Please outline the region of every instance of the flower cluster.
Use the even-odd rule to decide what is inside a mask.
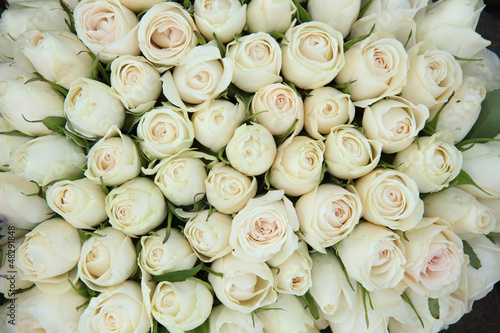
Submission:
[[[499,121],[485,121],[500,104],[500,60],[486,48],[490,43],[474,31],[484,4],[482,0],[366,0],[180,0],[50,0],[26,2],[10,0],[0,19],[0,213],[4,261],[0,269],[0,290],[4,296],[0,322],[11,332],[42,330],[53,332],[173,332],[319,332],[330,327],[332,332],[437,332],[458,321],[500,278],[500,247],[495,242],[500,231]]]

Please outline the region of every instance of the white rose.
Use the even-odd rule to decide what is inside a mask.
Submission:
[[[240,101],[236,104],[226,100],[220,99],[215,99],[194,113],[191,119],[193,124],[195,139],[203,145],[213,151],[217,152],[228,144],[236,129],[245,118],[245,108],[244,103]]]
[[[402,97],[416,104],[423,104],[430,108],[430,109],[447,101],[450,96],[460,85],[462,81],[462,71],[458,62],[451,53],[443,50],[428,49],[428,43],[420,43],[408,50],[408,54],[410,62],[408,73],[406,77],[406,83],[402,89]]]
[[[174,282],[162,281],[156,287],[151,302],[151,312],[155,319],[172,333],[182,333],[193,329],[201,325],[209,316],[212,309],[213,301],[213,297],[210,291],[204,284],[193,278],[189,278],[181,282]]]
[[[153,107],[161,92],[161,88],[160,75],[154,67],[143,57],[136,57],[128,55],[123,55],[115,59],[111,65],[111,73],[110,77],[112,90],[125,107],[132,113],[138,113],[146,111]]]
[[[323,177],[323,154],[325,150],[325,144],[320,140],[315,140],[305,136],[296,136],[288,139],[278,147],[275,160],[271,168],[269,179],[272,186],[277,189],[283,189],[288,196],[299,196],[313,190],[321,181]]]
[[[295,133],[299,133],[303,127],[304,121],[304,108],[302,98],[291,88],[287,85],[279,83],[275,83],[260,88],[253,96],[250,109],[252,114],[254,114],[265,111],[256,117],[256,121],[265,127],[274,135],[281,135],[287,132],[292,125],[297,120],[294,130]]]
[[[40,122],[29,122],[34,121],[42,120],[48,117],[64,117],[64,97],[47,83],[38,81],[24,83],[32,77],[21,76],[19,78],[5,81],[0,78],[0,112],[8,123],[17,130],[31,136],[38,136],[51,134],[53,131]]]
[[[160,189],[155,185],[153,181],[145,177],[137,177],[123,184],[109,192],[105,199],[106,209],[110,224],[116,229],[121,231],[130,237],[135,237],[143,235],[159,226],[165,219],[167,215],[167,205]]]
[[[395,287],[400,283],[404,276],[406,262],[405,255],[405,249],[401,243],[400,236],[390,229],[367,222],[360,222],[348,236],[341,241],[337,249],[339,256],[346,268],[348,274],[362,284],[365,289],[369,291],[386,289]]]
[[[355,187],[363,205],[364,211],[362,217],[370,222],[394,229],[403,231],[412,229],[421,221],[424,211],[424,205],[422,200],[420,199],[417,184],[413,179],[399,171],[379,168],[356,181]]]
[[[275,302],[277,298],[277,294],[273,287],[273,276],[270,268],[264,263],[251,263],[229,254],[214,261],[211,267],[212,270],[222,273],[222,277],[213,274],[209,274],[208,279],[214,290],[216,296],[224,305],[230,309],[245,313],[250,313],[258,308]]]
[[[242,125],[235,130],[233,135],[230,139],[225,149],[227,157],[232,167],[241,172],[247,175],[254,176],[262,174],[268,170],[273,163],[276,156],[276,144],[273,136],[267,128],[257,123],[251,123]]]
[[[102,180],[106,185],[111,186],[119,185],[138,176],[140,173],[141,164],[137,148],[131,138],[121,133],[117,127],[113,126],[108,131],[105,136],[92,146],[87,156],[87,164],[88,168],[85,172],[86,177],[98,183]]]
[[[56,32],[36,30],[30,30],[17,39],[16,43],[18,47],[14,52],[14,57],[18,65],[30,72],[34,71],[38,72],[48,80],[62,86],[67,89],[73,81],[81,77],[89,77],[92,73],[93,60],[87,52],[87,48],[80,40],[77,36],[69,32],[61,31]],[[19,53],[15,53],[18,49]]]
[[[295,206],[300,225],[299,237],[306,241],[309,245],[317,251],[322,253],[326,253],[325,249],[337,243],[348,235],[354,228],[360,219],[363,209],[359,196],[339,186],[331,184],[322,184],[315,188],[314,190],[303,195],[297,201]]]
[[[245,206],[250,199],[254,197],[257,191],[257,182],[255,177],[248,177],[229,166],[228,166],[223,163],[219,163],[212,167],[205,181],[207,199],[210,204],[222,213],[231,214],[238,212]]]
[[[197,26],[200,31],[207,40],[212,40],[215,34],[221,43],[227,43],[233,40],[234,35],[241,33],[246,23],[246,12],[247,4],[243,5],[237,0],[199,0],[194,3],[194,18]]]
[[[121,129],[125,119],[125,110],[119,99],[112,93],[111,87],[101,82],[82,77],[72,82],[68,93],[64,102],[64,111],[67,118],[66,128],[88,138],[98,138],[103,137],[111,126],[116,126]]]
[[[486,95],[486,90],[485,85],[479,78],[467,76],[463,80],[460,86],[448,103],[442,110],[439,115],[438,121],[436,125],[436,131],[448,130],[453,134],[455,143],[456,142],[462,141],[468,133],[476,121],[481,110],[481,104]]]
[[[25,280],[21,278],[19,273],[16,268],[16,258],[15,253],[24,240],[24,237],[20,238],[16,238],[16,236],[8,235],[8,242],[2,246],[2,253],[0,256],[2,264],[0,267],[0,291],[5,299],[14,299],[19,296],[16,291],[20,289],[25,289],[32,286],[33,282],[29,280]],[[2,228],[6,227],[3,223]],[[7,227],[9,231],[12,230]]]
[[[290,294],[300,296],[304,295],[311,287],[313,282],[312,280],[311,273],[313,263],[308,251],[307,245],[304,241],[299,241],[298,249],[287,259],[276,267],[273,271],[275,285],[275,289],[278,293],[285,294]]]
[[[481,13],[485,6],[483,0],[473,0],[469,1],[457,0],[447,0],[432,4],[426,7],[425,14],[416,16],[415,20],[417,24],[416,37],[418,42],[426,40],[433,42],[439,49],[447,51],[458,57],[466,58],[470,58],[475,54],[489,45],[490,42],[481,37],[475,30]]]
[[[18,176],[10,172],[0,172],[0,209],[1,215],[7,219],[9,225],[13,225],[19,228],[30,230],[37,224],[51,217],[53,213],[44,199],[38,196],[28,196],[29,194],[38,193],[39,190],[37,186],[24,177]],[[31,209],[26,209],[27,206]]]
[[[105,208],[105,199],[106,195],[101,185],[94,182],[86,178],[75,180],[74,181],[68,180],[57,181],[54,185],[50,186],[46,193],[46,197],[47,203],[51,209],[65,219],[69,223],[76,228],[81,228],[86,229],[95,227],[100,223],[104,222],[108,219]]]
[[[4,134],[1,133],[7,133],[15,130],[3,117],[0,113],[0,169],[2,171],[9,171],[10,157],[11,153],[19,146],[25,143],[30,140],[30,137]]]
[[[214,41],[194,48],[181,58],[179,62],[172,71],[166,72],[161,78],[163,86],[163,93],[171,103],[178,107],[185,109],[185,103],[194,104],[201,104],[216,98],[220,94],[228,87],[231,82],[233,71],[233,66],[232,61],[228,58],[222,58],[219,50]]]
[[[59,282],[59,276],[66,274],[77,265],[81,249],[81,242],[77,230],[61,218],[53,218],[42,223],[26,234],[23,242],[16,251],[15,264],[21,279],[44,283]]]
[[[498,55],[492,51],[486,48],[485,48],[472,57],[474,59],[482,59],[479,61],[466,61],[462,66],[463,73],[464,77],[469,76],[477,77],[479,79],[485,84],[486,90],[488,92],[495,90],[500,89],[500,59]]]
[[[350,98],[350,94],[345,94],[331,87],[323,87],[312,90],[304,100],[304,109],[305,115],[304,126],[307,133],[312,137],[316,139],[325,139],[324,135],[328,134],[333,127],[351,123],[354,118],[355,112],[355,108]]]
[[[328,24],[316,21],[311,21],[289,28],[282,42],[282,51],[283,55],[282,74],[284,78],[291,81],[298,87],[305,89],[315,89],[324,86],[333,80],[346,63],[343,47],[343,37],[341,33],[333,28]]]
[[[75,28],[78,36],[89,49],[94,54],[102,61],[106,63],[121,55],[139,55],[140,51],[137,36],[138,25],[139,21],[136,16],[132,11],[125,7],[117,0],[82,0],[75,8],[73,12],[75,23]]]
[[[392,96],[364,108],[362,125],[366,136],[370,139],[377,140],[382,143],[382,152],[389,154],[395,153],[404,149],[411,145],[420,130],[424,128],[426,120],[429,118],[429,110],[424,104],[416,105],[402,98],[396,96]]]
[[[228,44],[227,47],[226,57],[232,59],[234,66],[232,82],[241,89],[250,92],[254,92],[267,85],[281,82],[283,78],[279,75],[282,64],[282,54],[281,49],[278,43],[272,36],[267,33],[261,31],[259,32],[244,36]]]
[[[210,214],[208,210],[203,210],[191,217],[185,225],[184,232],[185,237],[189,242],[198,257],[205,262],[213,262],[214,260],[224,256],[232,251],[229,241],[232,219],[229,215],[223,214],[216,211]]]
[[[467,258],[463,251],[462,241],[453,231],[448,223],[440,218],[424,218],[415,229],[406,231],[405,236],[402,240],[406,253],[405,253],[407,264],[405,271],[405,276],[403,281],[418,294],[428,297],[437,298],[450,294],[458,288],[464,267],[468,264]]]
[[[86,158],[84,154],[84,149],[71,140],[61,135],[48,135],[35,138],[18,147],[12,154],[10,168],[13,173],[34,181],[43,186],[44,186],[57,179],[68,178],[78,176],[86,162]]]
[[[202,153],[191,151],[187,151],[162,159],[159,164],[152,169],[142,169],[146,175],[155,174],[154,182],[159,188],[167,199],[175,205],[180,206],[185,206],[192,205],[202,199],[206,191],[205,186],[205,181],[207,177],[207,167],[201,158],[209,159],[208,156]]]
[[[248,5],[246,13],[246,19],[249,31],[253,33],[261,31],[268,33],[278,32],[279,33],[285,33],[292,23],[292,17],[297,11],[296,7],[292,0],[253,0]]]
[[[231,228],[230,243],[234,250],[233,253],[235,256],[252,263],[261,263],[267,261],[276,266],[284,262],[298,247],[298,238],[295,233],[299,228],[299,224],[295,209],[291,201],[284,195],[284,190],[278,191],[271,191],[262,196],[252,199],[234,216]]]
[[[335,78],[336,83],[345,83],[351,81],[350,88],[351,98],[356,106],[364,107],[371,104],[377,100],[387,96],[392,96],[400,93],[406,81],[407,72],[409,67],[408,55],[405,50],[403,44],[386,31],[379,31],[372,34],[367,38],[351,46],[345,53],[346,63]]]
[[[337,256],[330,252],[325,253],[327,254],[312,253],[311,257],[313,261],[312,273],[312,285],[310,293],[318,307],[328,320],[343,321],[352,313],[356,305],[356,292],[359,286],[354,279],[345,273]]]
[[[240,330],[247,333],[264,333],[262,324],[258,317],[249,313],[243,313],[239,311],[230,309],[222,304],[213,308],[209,318],[210,332],[215,333],[227,333],[236,332]]]
[[[164,107],[160,107],[147,112],[142,116],[137,127],[137,135],[140,139],[139,144],[141,148],[147,156],[158,158],[163,158],[178,153],[183,150],[191,147],[194,139],[194,132],[193,125],[185,111],[175,111],[169,108]]]
[[[361,4],[361,0],[351,0],[334,2],[329,0],[309,0],[307,4],[307,10],[312,20],[319,21],[329,24],[336,30],[342,33],[343,36],[347,37],[354,22],[355,22],[360,10]]]
[[[84,311],[80,318],[77,331],[93,333],[112,331],[117,329],[123,332],[128,332],[145,333],[151,331],[149,315],[143,301],[140,284],[133,281],[127,281],[115,286],[106,288],[96,297],[91,298],[90,303]]]
[[[194,21],[191,16],[180,4],[170,1],[157,4],[147,11],[140,21],[138,33],[139,46],[144,56],[153,63],[165,66],[177,65],[183,56],[197,45],[198,41],[194,32],[196,28]]]
[[[78,274],[81,280],[90,288],[96,290],[101,290],[105,287],[117,285],[123,282],[129,278],[137,267],[136,251],[131,239],[120,231],[111,227],[106,227],[96,231],[90,238],[83,243],[80,258],[78,262]]]
[[[325,150],[324,157],[329,173],[335,177],[343,179],[355,179],[367,174],[375,168],[380,160],[382,149],[382,143],[377,140],[369,140],[361,132],[351,125],[341,125],[332,128],[329,133],[325,142]]]
[[[172,228],[167,235],[167,228],[162,228],[149,235],[142,236],[140,240],[142,248],[138,258],[138,263],[142,269],[152,275],[160,275],[166,273],[193,268],[197,260],[197,256],[190,247],[189,243],[177,229]]]

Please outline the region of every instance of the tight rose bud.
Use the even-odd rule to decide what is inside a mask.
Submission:
[[[307,10],[312,20],[319,21],[329,24],[336,30],[342,33],[344,37],[348,36],[352,25],[356,21],[361,5],[361,0],[336,1],[324,0],[309,0],[307,4]]]
[[[296,7],[292,0],[252,0],[249,4],[246,12],[247,18],[247,23],[249,31],[253,33],[261,31],[269,33],[277,32],[280,33],[284,33],[291,25],[292,21],[292,17],[297,11]]]

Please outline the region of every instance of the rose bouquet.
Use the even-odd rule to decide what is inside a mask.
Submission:
[[[2,329],[13,332],[232,332],[437,332],[456,322],[500,280],[499,210],[500,122],[500,61],[475,29],[484,4],[482,0],[399,0],[307,0],[130,0],[10,1],[0,20],[0,184]]]

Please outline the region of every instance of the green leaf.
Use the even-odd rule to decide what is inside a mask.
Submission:
[[[461,170],[457,177],[450,183],[450,186],[459,185],[472,185],[474,186],[483,192],[489,195],[492,195],[481,188],[481,187],[477,185],[471,177],[471,176],[467,174],[464,170]]]
[[[454,56],[455,60],[460,61],[481,61],[484,59],[482,59],[464,58],[457,56],[454,55],[453,58]]]
[[[440,312],[439,301],[438,299],[428,297],[428,307],[431,314],[434,319],[439,319]]]
[[[296,125],[298,121],[298,119],[295,119],[295,120],[293,123],[284,134],[283,134],[276,136],[276,143],[277,147],[281,145],[289,136],[294,130]]]
[[[270,33],[270,34],[273,38],[277,40],[279,39],[283,39],[287,41],[286,36],[284,34],[276,32],[272,32],[274,33]]]
[[[204,323],[199,326],[198,327],[194,329],[194,333],[210,333],[210,327],[209,318],[207,318]]]
[[[300,23],[303,23],[311,21],[311,19],[308,13],[307,12],[298,1],[299,0],[293,0],[294,3],[297,9],[297,17]]]
[[[369,37],[373,32],[375,28],[375,23],[370,30],[368,34],[358,37],[345,43],[344,44],[344,52],[346,52],[350,47],[356,43],[361,41]]]
[[[424,328],[424,324],[422,319],[418,313],[413,303],[409,297],[406,293],[407,292],[403,292],[401,295],[402,299],[407,303],[408,303],[416,315],[420,322],[422,326],[422,328]]]
[[[308,290],[304,296],[302,296],[302,297],[306,303],[308,308],[309,308],[310,312],[314,319],[319,319],[319,312],[314,300],[309,291]]]
[[[53,116],[44,118],[45,119],[37,120],[32,120],[26,119],[22,114],[23,119],[28,122],[31,123],[43,123],[46,127],[55,132],[58,133],[62,134],[62,128],[63,130],[66,123],[66,118]]]
[[[225,51],[226,53],[225,47],[219,40],[215,32],[213,34],[214,39],[215,39],[220,52],[221,58],[224,58],[225,56]]]
[[[467,135],[465,139],[478,138],[491,138],[497,135],[500,131],[500,112],[499,108],[500,102],[500,90],[490,91],[486,96],[481,105],[481,111],[478,118],[473,126]]]
[[[477,270],[478,269],[482,267],[481,261],[480,260],[475,252],[468,242],[464,240],[462,240],[463,244],[464,253],[469,256],[469,261],[471,266]]]
[[[373,1],[374,0],[368,0],[365,4],[360,10],[359,14],[356,20],[358,20],[363,17],[363,16]]]
[[[59,0],[59,3],[62,9],[65,11],[69,18],[69,21],[65,19],[66,25],[67,25],[70,32],[76,35],[77,33],[75,27],[75,23],[71,8],[67,5],[65,1],[61,0]]]
[[[178,282],[185,281],[187,278],[195,276],[202,268],[204,263],[200,263],[200,264],[191,269],[181,270],[173,272],[166,273],[161,275],[153,276],[151,280],[149,281],[156,282],[166,281],[173,282]]]
[[[14,131],[4,132],[0,132],[1,135],[13,136],[26,137],[30,138],[34,138],[34,137],[21,132],[16,130],[12,130]]]
[[[48,80],[39,73],[37,72],[33,72],[33,73],[35,76],[35,78],[32,78],[26,81],[25,84],[32,82],[39,81],[45,82],[45,83],[49,84],[49,85],[60,93],[61,93],[65,98],[69,90],[67,90],[63,87],[53,82]]]
[[[92,232],[83,230],[82,229],[78,229],[78,234],[79,236],[82,241],[86,241],[87,240],[93,236],[99,237],[103,237],[105,236],[96,232]]]
[[[195,30],[194,33],[199,43],[199,44],[204,45],[206,44],[206,41],[204,37],[200,32]]]

